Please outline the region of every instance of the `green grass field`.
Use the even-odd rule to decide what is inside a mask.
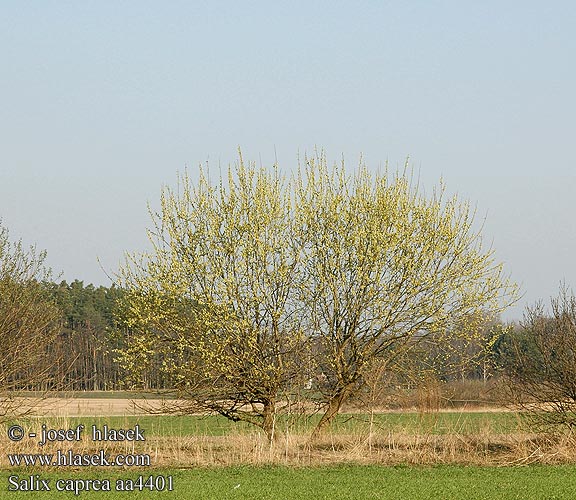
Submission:
[[[520,424],[518,416],[511,412],[448,412],[427,414],[417,413],[388,413],[374,414],[372,424],[374,432],[404,431],[437,434],[457,433],[462,434],[477,433],[489,427],[493,432],[507,433],[517,430]],[[232,433],[254,433],[258,428],[242,422],[235,423],[221,416],[151,416],[103,417],[66,417],[66,425],[75,426],[81,423],[86,426],[107,424],[111,428],[133,427],[137,422],[151,436],[222,436]],[[338,434],[354,432],[367,432],[370,427],[370,414],[339,414],[329,429],[330,433]],[[309,433],[320,418],[319,414],[307,417],[299,416],[292,417],[278,416],[277,428],[280,432]],[[43,423],[59,424],[62,418],[39,418],[18,419],[18,423],[37,427]]]
[[[576,495],[576,466],[538,466],[505,468],[444,466],[428,467],[333,466],[310,468],[276,467],[233,467],[186,470],[154,469],[135,472],[105,472],[88,470],[76,473],[42,474],[42,478],[52,480],[49,484],[53,491],[25,493],[8,491],[8,476],[12,474],[29,475],[22,471],[3,471],[0,475],[0,499],[67,498],[101,499],[118,498],[147,499],[151,498],[196,499],[385,499],[574,499]],[[54,483],[61,478],[109,478],[113,490],[117,478],[135,478],[138,474],[172,476],[174,488],[171,492],[151,492],[147,490],[140,492],[82,492],[76,497],[72,492],[58,492]]]

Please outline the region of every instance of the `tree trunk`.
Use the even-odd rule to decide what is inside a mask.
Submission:
[[[269,442],[271,443],[277,438],[277,433],[275,427],[275,406],[274,401],[268,401],[264,403],[263,414],[262,428],[266,434]]]
[[[342,405],[348,398],[352,389],[352,385],[347,385],[338,390],[334,396],[329,400],[327,408],[311,435],[311,440],[317,439],[325,428],[333,421],[338,414]]]

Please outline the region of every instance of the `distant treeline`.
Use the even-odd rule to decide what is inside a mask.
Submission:
[[[58,338],[53,349],[55,372],[55,380],[61,381],[63,387],[72,390],[112,390],[122,387],[122,376],[118,366],[114,361],[114,351],[118,346],[122,336],[115,319],[115,307],[123,292],[116,287],[86,285],[81,281],[76,280],[71,283],[64,281],[58,284],[54,283],[47,284],[50,294],[61,312],[61,320]]]

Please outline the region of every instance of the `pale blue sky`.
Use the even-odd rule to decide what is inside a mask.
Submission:
[[[475,204],[480,218],[485,217],[484,233],[511,275],[521,285],[526,297],[505,316],[520,319],[523,306],[556,293],[561,279],[576,288],[575,168],[576,66],[576,4],[572,2],[491,1],[333,2],[33,1],[0,1],[0,216],[14,237],[48,250],[48,263],[65,278],[109,285],[97,257],[108,272],[115,272],[125,250],[140,251],[146,246],[147,202],[156,205],[162,184],[174,185],[177,170],[194,170],[207,159],[214,167],[234,161],[239,144],[247,158],[270,165],[276,155],[284,172],[293,170],[298,153],[311,152],[315,145],[325,148],[330,159],[344,157],[352,168],[361,152],[374,170],[387,161],[393,166],[402,165],[409,154],[426,190],[443,177],[449,189]]]

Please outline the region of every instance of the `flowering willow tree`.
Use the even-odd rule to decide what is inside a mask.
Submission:
[[[301,235],[306,257],[303,261],[302,299],[310,321],[308,334],[317,338],[321,348],[323,363],[325,412],[313,434],[317,433],[333,419],[349,396],[363,384],[363,376],[376,360],[392,367],[395,360],[429,337],[449,348],[455,336],[470,339],[480,331],[478,327],[516,297],[515,287],[502,276],[502,266],[494,261],[492,250],[483,251],[479,232],[473,230],[473,216],[467,204],[459,202],[456,198],[444,199],[442,187],[427,199],[412,187],[407,175],[372,175],[363,165],[352,175],[347,174],[344,165],[330,169],[323,154],[309,160],[297,183],[297,225],[302,231]]]
[[[294,237],[293,208],[289,190],[282,183],[277,171],[268,172],[244,165],[241,156],[239,164],[214,187],[202,172],[195,188],[187,175],[183,176],[178,191],[164,190],[161,199],[161,211],[153,216],[155,227],[149,234],[154,247],[151,253],[132,259],[122,272],[123,284],[129,289],[125,306],[125,317],[136,334],[122,354],[123,363],[132,373],[145,371],[149,360],[160,354],[163,369],[168,379],[178,390],[178,395],[187,401],[184,407],[172,406],[177,411],[211,410],[233,420],[244,420],[260,426],[271,440],[275,434],[274,417],[282,394],[301,377],[300,362],[307,342],[300,327],[294,287],[300,280],[302,251],[299,238]]]
[[[150,253],[131,257],[119,275],[127,292],[123,315],[134,333],[120,358],[131,373],[142,375],[153,358],[160,359],[167,378],[187,401],[178,411],[213,410],[233,420],[245,420],[260,426],[271,440],[274,436],[274,416],[280,404],[311,375],[316,375],[322,390],[325,411],[314,434],[330,422],[354,390],[363,384],[363,377],[376,360],[389,364],[432,334],[437,343],[452,335],[473,336],[474,324],[460,329],[464,318],[483,318],[498,311],[515,297],[515,288],[506,281],[490,250],[484,251],[469,208],[455,198],[444,200],[442,189],[427,198],[418,193],[405,174],[373,175],[362,165],[353,175],[346,172],[344,165],[329,167],[323,154],[308,159],[292,182],[282,182],[276,167],[270,172],[245,164],[242,159],[214,186],[202,172],[195,186],[185,174],[176,190],[164,189],[159,213],[153,213],[154,229],[149,233],[153,248]]]

